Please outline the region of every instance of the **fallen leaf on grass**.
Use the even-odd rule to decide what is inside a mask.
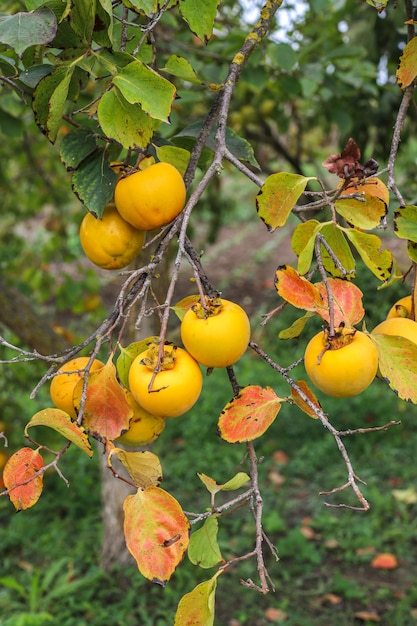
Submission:
[[[381,553],[376,555],[371,562],[371,567],[379,569],[384,569],[388,570],[397,568],[399,564],[397,559],[394,554],[388,553]]]
[[[265,618],[269,621],[274,622],[281,623],[287,620],[288,615],[285,612],[278,608],[268,608],[265,612]]]
[[[412,487],[405,489],[393,489],[392,494],[395,499],[401,502],[408,504],[413,504],[417,502],[417,490]]]
[[[359,611],[354,614],[355,618],[366,622],[367,621],[379,622],[381,618],[380,617],[376,612],[372,611]]]

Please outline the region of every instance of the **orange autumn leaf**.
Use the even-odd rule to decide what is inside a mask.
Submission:
[[[394,554],[388,553],[380,553],[373,558],[371,562],[371,567],[378,569],[384,569],[389,570],[397,568],[399,564],[397,559]]]
[[[57,408],[47,408],[35,413],[27,424],[24,432],[27,437],[29,428],[36,426],[46,426],[53,429],[80,448],[90,457],[94,454],[87,436],[84,431],[76,422],[72,420],[69,414],[62,410]]]
[[[379,622],[381,618],[380,617],[375,611],[359,611],[355,612],[354,617],[359,620],[366,622],[371,621],[375,622]]]
[[[318,419],[318,416],[315,410],[304,400],[296,389],[291,388],[291,397],[296,405],[305,413],[314,419]],[[310,402],[318,411],[322,412],[321,406],[318,400],[315,395],[311,390],[306,381],[302,380],[295,381],[297,385]]]
[[[120,436],[122,432],[128,430],[130,419],[133,415],[133,410],[127,401],[126,390],[121,387],[116,378],[116,369],[110,358],[105,366],[95,372],[89,373],[88,384],[82,424],[87,433],[99,440],[113,440]],[[83,390],[84,381],[80,379],[74,390],[74,404],[77,410],[80,406]]]
[[[281,408],[280,398],[275,393],[273,389],[269,387],[264,388],[250,385],[242,389],[224,408],[218,420],[218,431],[221,438],[230,443],[239,443],[253,440],[261,436],[273,422]]]
[[[343,321],[347,327],[351,327],[357,324],[363,319],[365,312],[362,303],[363,292],[353,283],[336,278],[328,278],[328,284],[330,288],[333,300],[334,323],[337,328]],[[330,322],[327,290],[323,281],[315,284],[324,302],[324,309],[318,312],[325,321]]]
[[[139,570],[144,577],[163,586],[168,582],[176,568],[183,558],[189,543],[190,524],[177,500],[167,492],[157,486],[151,486],[144,489],[139,489],[136,494],[128,496],[124,503],[124,531],[127,548],[135,559]]]
[[[4,485],[9,492],[9,497],[17,511],[24,510],[29,508],[36,504],[42,492],[43,486],[43,474],[36,476],[36,473],[44,467],[44,462],[42,457],[38,451],[28,447],[23,447],[11,456],[4,467],[3,476]]]
[[[310,311],[317,312],[323,308],[324,304],[320,293],[312,283],[302,276],[293,268],[289,265],[279,266],[276,272],[275,283],[276,290],[280,296],[295,307]]]
[[[404,49],[400,58],[400,62],[396,74],[397,80],[401,89],[404,89],[413,82],[417,75],[417,38],[413,37],[407,44]]]

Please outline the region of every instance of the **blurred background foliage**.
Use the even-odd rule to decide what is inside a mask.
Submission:
[[[325,508],[318,492],[343,482],[345,469],[333,440],[319,423],[286,406],[258,448],[265,460],[260,469],[265,489],[265,529],[278,547],[281,561],[270,565],[277,592],[261,599],[239,585],[239,579],[252,575],[251,563],[229,573],[219,582],[218,624],[257,626],[271,623],[271,609],[282,612],[288,625],[356,624],[356,612],[376,609],[383,625],[410,626],[415,623],[417,604],[414,575],[417,558],[415,550],[416,502],[412,494],[402,502],[393,493],[393,489],[415,489],[415,411],[376,381],[362,396],[341,403],[324,397],[322,406],[342,429],[380,424],[399,417],[403,424],[386,432],[351,438],[348,448],[368,485],[365,492],[373,507],[367,515]],[[329,153],[339,153],[350,136],[356,140],[365,159],[375,157],[384,168],[401,95],[394,76],[406,35],[402,4],[390,3],[382,14],[359,0],[312,0],[303,3],[287,1],[277,15],[275,28],[250,59],[233,94],[229,126],[252,145],[263,174],[284,170],[319,176],[330,186],[336,184],[320,165]],[[107,574],[98,569],[101,529],[98,461],[71,449],[63,459],[63,473],[72,481],[69,491],[56,474],[47,475],[45,492],[35,508],[14,516],[6,499],[0,499],[0,612],[3,626],[29,626],[58,622],[60,626],[115,625],[163,626],[170,623],[179,597],[208,575],[185,563],[165,591],[145,582],[133,567]],[[36,126],[30,109],[4,81],[0,97],[0,279],[29,298],[40,316],[48,320],[71,342],[83,337],[104,316],[111,303],[103,294],[111,278],[85,262],[78,240],[78,225],[85,211],[71,191],[70,179],[59,157],[59,143],[68,130],[64,124],[55,146],[51,146]],[[215,433],[218,413],[230,398],[230,388],[223,372],[216,372],[206,380],[206,392],[191,415],[170,422],[155,448],[165,470],[164,487],[179,499],[185,509],[196,510],[206,507],[195,471],[214,475],[215,467],[222,467],[222,477],[240,470],[244,449],[220,442]],[[159,22],[157,36],[164,42],[161,55],[187,54],[204,83],[220,83],[261,2],[222,1],[214,36],[207,46],[199,44],[182,22],[169,14]],[[193,214],[192,230],[214,241],[224,226],[240,228],[243,222],[262,228],[256,217],[253,186],[229,169],[210,187]],[[44,369],[41,363],[0,365],[0,416],[12,451],[23,444],[22,428],[32,414],[49,403],[45,387],[32,402],[28,397]],[[205,118],[216,92],[178,81],[179,99],[175,102],[170,126],[163,131],[172,141],[186,126]],[[404,127],[396,179],[409,204],[417,201],[415,117],[409,116]],[[249,549],[253,534],[249,518],[239,514],[222,519],[220,541],[226,556]],[[271,347],[271,354],[284,366],[302,355],[302,346],[277,341],[277,333],[292,322],[295,314],[288,308],[283,316],[257,331]],[[365,269],[358,274],[370,323],[381,319],[381,297],[390,303],[408,291],[400,283],[374,297],[376,285]],[[238,381],[273,386],[279,394],[282,383],[273,371],[249,354],[238,365]],[[402,560],[399,571],[378,573],[369,568],[370,554],[391,550]],[[100,86],[91,81],[84,85],[79,107],[92,102]],[[26,10],[25,2],[11,2],[7,13]],[[271,286],[265,296],[271,308],[278,302]],[[14,343],[20,342],[4,325],[1,333]],[[0,358],[11,358],[12,352],[0,346]]]

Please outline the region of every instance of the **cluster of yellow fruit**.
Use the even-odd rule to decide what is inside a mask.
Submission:
[[[200,365],[210,368],[221,368],[230,366],[240,359],[246,350],[250,337],[250,325],[248,316],[239,305],[221,298],[207,298],[205,302],[197,302],[186,312],[181,324],[181,338],[186,349],[169,344],[164,345],[161,356],[159,343],[152,343],[131,362],[128,375],[129,389],[136,403],[133,408],[134,414],[130,421],[129,429],[115,441],[128,446],[144,446],[154,441],[164,430],[166,418],[173,418],[184,414],[197,402],[203,387],[203,377]],[[55,406],[67,412],[74,420],[77,416],[73,400],[75,388],[79,380],[83,378],[85,369],[89,361],[89,357],[78,357],[63,365],[51,381],[50,396]],[[105,365],[96,359],[91,365],[90,372],[96,371]]]
[[[358,395],[371,384],[378,372],[378,355],[377,350],[371,338],[366,334],[355,329],[340,328],[336,337],[330,341],[325,330],[320,332],[311,339],[306,348],[304,358],[305,369],[310,379],[318,389],[330,396],[339,397],[348,397]],[[412,303],[412,296],[406,296],[394,304],[385,319],[373,329],[372,334],[379,334],[403,337],[417,344],[417,322],[411,319]]]
[[[103,269],[112,270],[124,268],[132,262],[140,252],[145,241],[146,232],[170,223],[184,208],[186,196],[186,189],[182,176],[176,168],[168,163],[159,162],[120,178],[116,185],[114,201],[105,207],[102,217],[98,218],[91,213],[87,213],[81,223],[79,232],[81,245],[85,254],[94,264]]]

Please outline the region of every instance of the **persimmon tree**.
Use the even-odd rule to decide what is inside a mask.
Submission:
[[[207,494],[207,509],[197,512],[184,511],[180,503],[163,488],[164,461],[149,450],[125,450],[116,441],[127,430],[134,411],[129,374],[137,356],[146,353],[139,364],[154,363],[149,392],[163,369],[175,374],[175,349],[169,343],[169,323],[176,315],[179,323],[198,304],[203,318],[222,301],[189,234],[191,215],[219,177],[232,170],[252,184],[257,194],[254,209],[271,234],[286,227],[291,214],[300,219],[291,237],[298,266],[281,265],[276,270],[275,287],[281,302],[259,322],[265,325],[288,304],[301,312],[290,327],[281,329],[279,339],[307,341],[310,318],[318,316],[323,322],[325,340],[318,362],[353,341],[357,332],[367,333],[362,293],[355,283],[357,259],[386,287],[405,278],[389,249],[385,248],[378,231],[389,228],[407,243],[411,275],[412,321],[416,310],[417,208],[408,202],[408,189],[397,180],[400,142],[414,96],[417,62],[414,14],[410,4],[369,0],[363,9],[371,16],[395,11],[403,26],[403,50],[390,49],[389,66],[397,65],[395,89],[397,104],[392,135],[388,147],[363,160],[360,139],[353,136],[326,157],[319,173],[302,170],[297,149],[293,154],[280,143],[272,113],[285,89],[298,89],[299,105],[286,98],[287,113],[277,111],[276,118],[301,127],[310,114],[304,101],[313,96],[320,81],[303,73],[303,47],[274,40],[282,0],[266,0],[253,26],[229,39],[237,3],[214,0],[94,0],[76,0],[70,3],[28,1],[0,19],[0,79],[8,98],[24,111],[32,111],[36,124],[52,145],[58,143],[61,162],[71,176],[72,191],[90,214],[99,220],[113,198],[118,181],[157,162],[170,163],[182,174],[187,190],[186,204],[176,218],[147,235],[144,264],[122,272],[123,282],[113,307],[93,331],[75,345],[53,354],[27,349],[0,337],[1,344],[16,354],[4,363],[40,361],[47,369],[31,393],[32,398],[57,375],[60,367],[84,352],[91,357],[72,394],[76,420],[59,407],[38,410],[24,427],[28,443],[12,455],[3,471],[4,491],[17,511],[34,506],[43,492],[45,471],[51,467],[65,480],[59,462],[71,444],[77,446],[82,454],[93,455],[92,440],[96,440],[106,456],[109,472],[135,487],[124,503],[124,531],[126,543],[143,577],[165,586],[186,554],[191,562],[204,568],[216,567],[215,574],[180,599],[174,624],[214,624],[216,584],[224,572],[245,560],[254,560],[254,577],[241,583],[264,594],[274,587],[265,565],[265,549],[278,556],[263,524],[263,501],[258,466],[263,437],[283,408],[318,420],[333,437],[346,467],[346,483],[325,488],[326,505],[365,511],[370,508],[345,444],[347,436],[391,428],[393,420],[375,428],[339,431],[320,404],[307,377],[295,380],[290,373],[298,363],[276,363],[266,347],[250,340],[247,346],[286,382],[289,394],[280,398],[272,388],[257,384],[241,387],[232,364],[227,367],[232,397],[218,417],[218,434],[225,442],[246,444],[247,468],[233,477],[198,475]],[[379,376],[386,381],[386,393],[395,392],[402,400],[417,404],[417,345],[403,337],[367,334],[378,353]],[[237,117],[232,99],[243,101],[251,82],[241,79],[255,57],[273,69],[273,85],[266,83],[254,98],[264,104],[262,124],[265,134],[289,166],[281,171],[259,165],[251,141],[255,138],[250,122]],[[255,520],[253,550],[226,560],[216,540],[223,515],[244,504]],[[326,73],[320,70],[323,101],[329,99],[328,76],[337,91],[363,79],[364,66],[338,68],[343,52],[332,53]],[[68,440],[60,450],[51,450],[30,435],[36,425],[55,429]],[[154,292],[153,281],[170,250],[175,250],[168,287],[161,300]],[[195,281],[194,293],[179,301],[176,294],[179,272],[184,263],[190,265]],[[155,316],[159,327],[158,336],[146,337],[139,335],[144,318]],[[125,344],[127,322],[133,315],[139,340]],[[126,467],[129,479],[119,477],[113,463],[115,457]],[[215,494],[243,490],[218,505]],[[92,371],[93,360],[105,355],[105,366]],[[355,104],[359,109],[365,100],[361,89]],[[333,123],[346,121],[346,117],[334,115]],[[314,9],[306,7],[306,22]]]

